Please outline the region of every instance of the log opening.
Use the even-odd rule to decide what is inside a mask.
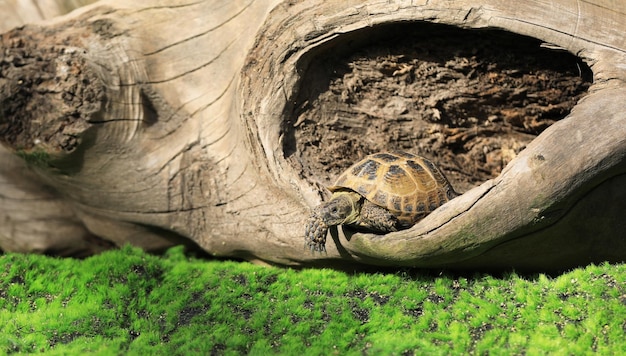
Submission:
[[[380,150],[399,149],[421,154],[438,163],[458,190],[463,192],[499,175],[501,171],[526,145],[551,124],[567,116],[572,108],[585,94],[593,79],[593,73],[583,61],[570,53],[533,38],[495,29],[467,29],[446,25],[422,22],[380,25],[345,34],[322,46],[300,64],[306,70],[293,113],[285,126],[284,150],[287,157],[309,180],[326,185],[351,164],[366,155]]]

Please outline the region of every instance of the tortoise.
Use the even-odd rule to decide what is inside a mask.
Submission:
[[[432,162],[420,156],[400,151],[393,152],[380,152],[367,156],[344,171],[328,190],[333,193],[330,200],[317,206],[312,212],[306,224],[305,243],[312,251],[325,251],[326,234],[330,226],[339,225],[348,225],[374,232],[386,233],[410,227],[437,208],[458,195],[439,168]]]

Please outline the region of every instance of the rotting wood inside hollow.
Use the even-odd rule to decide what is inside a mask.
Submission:
[[[440,165],[458,192],[463,192],[497,175],[526,145],[551,124],[567,116],[571,109],[586,92],[593,79],[592,71],[580,58],[536,39],[496,29],[468,30],[446,25],[427,23],[405,23],[379,26],[341,36],[317,51],[310,60],[301,62],[306,71],[293,114],[285,125],[284,151],[287,157],[308,180],[327,186],[349,165],[366,155],[380,150],[401,149],[425,156]]]

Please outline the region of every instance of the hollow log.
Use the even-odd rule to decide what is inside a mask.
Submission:
[[[129,242],[152,251],[180,243],[192,244],[214,256],[233,257],[273,264],[309,266],[361,265],[443,268],[557,270],[594,262],[626,260],[626,137],[626,42],[624,38],[626,5],[614,2],[530,1],[512,6],[512,1],[320,1],[161,1],[102,1],[41,23],[15,28],[0,37],[0,139],[6,150],[0,151],[0,217],[0,247],[5,250],[68,253],[90,253]],[[593,85],[565,118],[550,126],[525,147],[498,175],[450,201],[407,230],[385,234],[358,232],[342,227],[331,231],[324,255],[304,249],[304,224],[311,210],[327,195],[322,186],[302,173],[307,169],[288,152],[287,124],[291,123],[307,69],[321,54],[330,51],[352,52],[353,43],[365,40],[388,25],[422,23],[442,24],[469,30],[493,28],[535,38],[580,57],[593,71]]]

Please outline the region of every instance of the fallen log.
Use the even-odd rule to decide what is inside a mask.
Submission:
[[[72,228],[66,232],[68,241],[82,241],[85,251],[97,251],[91,242],[121,244],[129,242],[147,249],[161,249],[180,242],[191,242],[214,256],[235,257],[275,264],[319,266],[356,263],[412,267],[561,269],[599,261],[623,261],[626,255],[625,225],[626,129],[624,70],[626,56],[623,32],[626,27],[623,5],[562,0],[546,4],[534,1],[512,7],[508,1],[454,2],[323,1],[238,3],[215,1],[187,3],[166,1],[129,4],[119,1],[100,2],[44,23],[17,28],[2,35],[0,66],[0,140],[9,151],[25,160],[34,174],[20,167],[1,171],[5,184],[0,185],[2,201],[24,207],[19,219],[13,209],[3,209],[5,226],[11,226],[31,215],[41,229],[56,229],[45,224],[45,215]],[[300,104],[307,71],[324,52],[351,53],[396,24],[422,26],[426,23],[446,25],[465,30],[494,28],[534,38],[577,56],[593,71],[593,81],[586,96],[576,104],[567,117],[548,127],[511,160],[501,173],[452,200],[409,229],[380,236],[341,228],[331,232],[326,254],[312,254],[304,248],[304,224],[311,210],[326,194],[320,180],[310,178],[326,174],[312,169],[298,158],[299,145],[290,127],[298,127],[295,117]],[[25,235],[4,227],[0,246],[6,250],[35,251],[58,250],[59,241],[23,241]],[[43,189],[60,205],[37,212],[34,204],[24,205],[19,195],[9,195],[15,188],[28,193]],[[398,76],[411,70],[398,67],[388,73]],[[2,162],[16,162],[3,153]],[[435,32],[442,27],[427,27]]]

